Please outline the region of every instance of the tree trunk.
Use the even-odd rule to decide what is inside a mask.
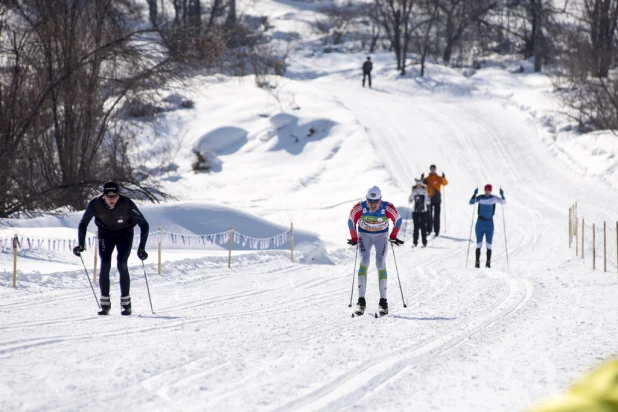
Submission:
[[[543,7],[542,0],[534,0],[533,3],[534,12],[533,25],[533,38],[534,60],[534,71],[539,73],[542,69],[543,53],[543,46],[542,48],[543,38],[542,32],[543,24]]]
[[[453,48],[455,27],[453,19],[453,11],[449,10],[446,16],[447,19],[446,24],[446,43],[445,48],[443,54],[443,60],[444,64],[449,65],[452,55]]]
[[[157,27],[158,23],[157,22],[158,17],[157,0],[147,0],[149,9],[149,19],[153,27]]]
[[[226,25],[231,26],[235,25],[237,20],[236,15],[236,0],[230,0],[229,7],[229,11],[226,22]]]

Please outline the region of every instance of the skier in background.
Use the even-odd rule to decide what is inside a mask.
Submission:
[[[500,198],[492,194],[492,186],[488,183],[484,188],[485,195],[477,196],[478,192],[478,187],[474,192],[472,197],[469,202],[472,205],[479,202],[478,213],[478,217],[475,230],[477,240],[476,249],[476,255],[475,267],[480,268],[480,259],[483,236],[485,236],[487,251],[486,267],[490,268],[491,264],[492,248],[492,244],[494,229],[493,217],[495,212],[496,203],[507,204],[504,195],[504,191],[500,189]]]
[[[111,262],[113,250],[117,248],[117,268],[120,275],[121,303],[122,315],[131,315],[130,280],[127,262],[131,251],[134,234],[134,226],[139,225],[140,229],[140,240],[137,255],[139,259],[143,260],[147,259],[148,255],[145,250],[149,229],[148,223],[135,204],[129,197],[119,194],[119,186],[114,182],[106,182],[103,188],[103,193],[90,201],[78,226],[78,245],[72,251],[78,257],[85,249],[85,238],[88,225],[94,216],[98,232],[98,244],[101,261],[99,280],[101,295],[100,299],[101,309],[98,315],[108,315],[111,309],[110,292],[110,276]]]
[[[359,296],[356,311],[356,315],[362,315],[366,307],[365,295],[367,280],[367,271],[370,261],[371,248],[375,246],[375,256],[379,279],[380,298],[379,303],[379,314],[384,315],[388,313],[387,293],[387,274],[385,262],[388,241],[398,246],[405,243],[398,239],[397,235],[401,227],[402,219],[394,205],[382,200],[382,195],[379,187],[375,186],[369,189],[365,200],[355,204],[349,216],[348,223],[351,236],[347,244],[360,247],[361,261],[358,272],[358,280]],[[389,219],[393,221],[394,227],[389,236]]]
[[[435,237],[439,237],[440,227],[441,199],[441,187],[449,184],[443,172],[441,177],[436,172],[436,166],[431,164],[429,175],[424,179],[424,174],[420,177],[427,186],[428,192],[431,199],[431,204],[429,208],[428,219],[428,227],[427,231],[429,235],[433,231]]]
[[[373,65],[371,59],[371,57],[367,57],[367,58],[362,67],[363,73],[363,79],[362,84],[364,88],[365,86],[365,80],[367,77],[368,81],[368,85],[370,89],[372,86],[371,77],[371,73]]]
[[[421,234],[423,247],[426,247],[427,243],[427,217],[430,200],[426,185],[420,180],[415,180],[415,186],[412,187],[412,192],[409,198],[409,202],[412,204],[414,228],[413,235],[413,244],[416,248],[417,244],[418,246],[419,230]]]

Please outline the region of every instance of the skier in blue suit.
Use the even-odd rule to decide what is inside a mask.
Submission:
[[[476,249],[476,258],[475,267],[480,268],[480,259],[483,236],[485,236],[487,251],[486,267],[490,269],[492,250],[492,244],[494,229],[493,217],[495,212],[496,203],[506,204],[503,190],[499,189],[501,198],[491,194],[492,190],[492,186],[488,183],[484,188],[485,194],[478,196],[478,187],[475,191],[469,202],[472,205],[479,202],[478,213],[478,217],[475,230],[477,240]]]

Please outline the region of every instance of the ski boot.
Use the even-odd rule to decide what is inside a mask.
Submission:
[[[366,307],[366,302],[364,297],[359,297],[355,312],[353,313],[358,316],[359,316],[363,315]]]
[[[380,317],[388,314],[388,304],[386,299],[382,298],[379,301],[379,309],[376,317],[380,316]]]
[[[491,267],[490,265],[491,261],[492,251],[493,250],[489,249],[488,248],[487,253],[486,268],[490,268]]]
[[[480,268],[480,259],[481,249],[479,248],[477,248],[475,254],[476,259],[475,262],[475,268]]]
[[[98,313],[98,315],[105,316],[103,315],[108,315],[111,309],[111,305],[110,298],[109,296],[101,296],[100,299],[101,310]]]
[[[125,316],[131,315],[131,300],[130,296],[124,296],[126,297],[121,297],[121,313],[124,317]]]

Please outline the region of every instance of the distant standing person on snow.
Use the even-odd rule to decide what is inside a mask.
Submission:
[[[99,280],[101,295],[100,299],[101,309],[98,315],[108,315],[111,309],[110,292],[110,276],[111,262],[113,250],[117,248],[117,268],[120,275],[121,303],[122,315],[131,315],[130,280],[127,262],[131,251],[134,234],[134,226],[139,225],[140,229],[140,240],[137,255],[139,259],[144,260],[148,257],[145,248],[149,231],[149,225],[135,204],[129,197],[119,194],[119,188],[116,182],[109,182],[104,185],[103,194],[90,201],[78,226],[78,245],[72,251],[78,257],[85,249],[85,238],[88,225],[94,216],[98,232],[98,244],[101,261]]]
[[[379,287],[380,291],[379,310],[380,315],[388,314],[387,291],[387,274],[385,263],[388,241],[401,246],[404,242],[398,239],[397,235],[401,227],[402,220],[395,206],[389,202],[383,201],[380,189],[375,186],[368,190],[365,201],[355,204],[349,216],[348,222],[351,238],[347,240],[350,245],[358,245],[361,256],[361,261],[358,273],[359,298],[355,314],[363,315],[366,305],[365,295],[367,280],[367,271],[370,261],[371,247],[375,247],[376,266],[379,274]],[[394,226],[389,238],[389,219],[393,221]]]
[[[486,267],[490,269],[492,250],[492,244],[494,229],[493,217],[495,212],[496,203],[506,204],[503,190],[499,189],[501,198],[491,194],[492,190],[492,186],[488,183],[484,188],[485,194],[478,196],[478,187],[474,192],[472,197],[469,202],[472,205],[479,202],[478,213],[478,219],[475,228],[476,238],[477,238],[475,267],[480,268],[480,259],[483,237],[484,235],[486,240],[487,254]]]
[[[428,228],[427,230],[428,234],[433,231],[435,237],[439,237],[440,227],[441,199],[441,187],[449,184],[443,172],[441,177],[436,172],[436,166],[431,164],[429,175],[423,179],[424,173],[421,178],[427,186],[428,192],[431,199],[431,204],[429,208],[428,219]]]
[[[373,65],[371,59],[371,57],[367,57],[367,58],[362,67],[363,71],[363,79],[362,84],[364,88],[365,86],[365,80],[367,77],[368,81],[368,85],[370,89],[372,86],[371,77],[371,73]]]
[[[419,230],[421,234],[423,247],[427,246],[427,217],[430,200],[426,186],[421,180],[415,180],[416,182],[408,201],[413,204],[412,208],[413,212],[414,232],[413,230],[413,243],[415,247],[417,246],[419,237]]]

